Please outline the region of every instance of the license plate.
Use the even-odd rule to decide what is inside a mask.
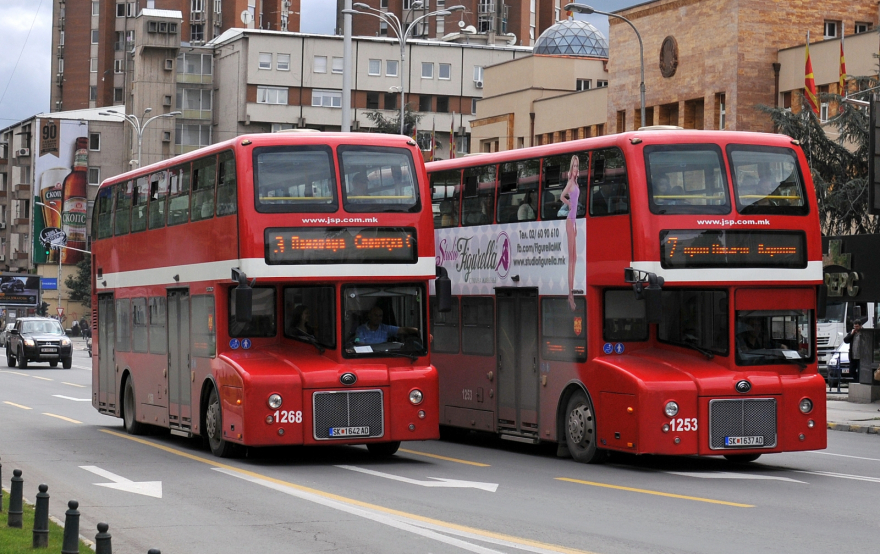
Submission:
[[[370,432],[370,428],[367,426],[359,426],[355,427],[345,427],[329,428],[329,437],[335,437],[360,436],[369,436]]]
[[[764,436],[745,436],[743,437],[725,437],[725,446],[741,447],[744,446],[763,446],[764,442]]]
[[[42,347],[41,350],[41,352],[46,353],[53,353],[57,352],[57,349],[53,347]]]

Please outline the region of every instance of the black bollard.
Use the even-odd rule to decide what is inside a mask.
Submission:
[[[66,513],[61,554],[79,554],[79,528],[80,512],[78,512],[78,501],[74,500],[70,500],[68,504],[69,508]]]
[[[22,471],[18,469],[14,469],[11,481],[10,499],[9,503],[8,522],[8,527],[17,528],[22,528],[23,506],[23,486]]]
[[[111,536],[108,532],[109,526],[107,523],[98,523],[97,528],[99,532],[95,537],[95,554],[112,554]]]
[[[49,502],[48,485],[44,484],[40,484],[38,493],[36,497],[35,511],[33,531],[33,548],[47,548],[49,531],[48,525],[49,521]]]

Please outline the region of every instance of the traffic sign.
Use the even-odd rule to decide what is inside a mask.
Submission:
[[[64,312],[64,308],[63,307],[59,307],[58,306],[57,311],[59,317],[63,316]]]

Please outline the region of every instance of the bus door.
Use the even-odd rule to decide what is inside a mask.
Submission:
[[[96,350],[98,357],[98,406],[99,412],[115,414],[116,398],[115,346],[115,323],[116,319],[114,298],[112,294],[98,294],[98,320],[97,335]]]
[[[496,289],[497,348],[498,428],[501,433],[538,436],[538,385],[539,378],[538,363],[538,296],[537,289]]]
[[[171,429],[191,430],[191,381],[190,322],[190,300],[189,291],[185,289],[168,290],[167,297],[167,303],[168,365],[167,377],[169,408],[169,421]]]

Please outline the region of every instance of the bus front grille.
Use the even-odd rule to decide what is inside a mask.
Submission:
[[[776,446],[777,439],[776,412],[776,400],[764,398],[745,398],[741,399],[718,399],[709,401],[710,449],[736,450],[744,447],[726,446],[725,437],[763,437],[763,445],[750,448],[771,448]]]
[[[384,421],[383,394],[381,390],[366,390],[364,391],[337,391],[315,392],[313,396],[313,407],[314,421],[313,432],[315,440],[351,439],[356,438],[375,438],[384,436]],[[342,428],[353,430],[353,434],[331,436],[331,429],[338,430]],[[363,427],[369,428],[367,433],[360,433]]]

